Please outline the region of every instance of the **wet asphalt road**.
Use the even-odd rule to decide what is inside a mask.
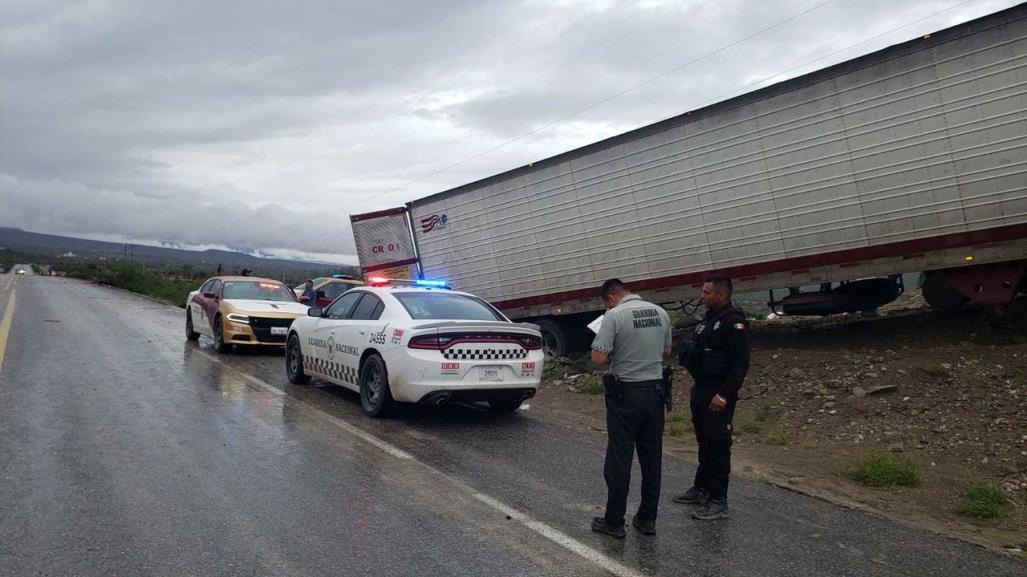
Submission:
[[[708,575],[1025,575],[1024,562],[771,487],[740,480],[732,482],[732,519],[711,525],[694,522],[668,497],[686,486],[694,470],[688,462],[666,458],[659,535],[649,539],[631,531],[624,542],[592,534],[587,524],[606,497],[601,473],[605,437],[541,419],[530,410],[499,418],[475,407],[413,408],[397,419],[376,422],[361,415],[356,395],[330,385],[295,387],[285,382],[283,358],[274,354],[216,355],[204,339],[199,346],[184,340],[184,312],[127,293],[67,279],[23,275],[12,281],[0,274],[0,307],[10,307],[10,291],[17,296],[0,376],[0,575],[603,575],[607,574]],[[637,486],[628,509],[637,506]]]

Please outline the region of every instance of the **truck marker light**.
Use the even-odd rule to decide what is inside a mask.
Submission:
[[[971,255],[965,257],[965,261],[968,262],[972,262],[974,259],[975,258]]]

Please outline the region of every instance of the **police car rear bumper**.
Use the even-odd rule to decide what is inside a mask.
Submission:
[[[538,390],[534,388],[510,388],[508,389],[459,389],[437,390],[425,395],[418,400],[418,404],[435,405],[440,405],[452,402],[474,402],[496,400],[523,400],[533,397]]]

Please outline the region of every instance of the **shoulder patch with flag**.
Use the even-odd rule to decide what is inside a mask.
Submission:
[[[739,330],[745,330],[745,324],[743,323],[735,323],[733,326],[734,329]]]

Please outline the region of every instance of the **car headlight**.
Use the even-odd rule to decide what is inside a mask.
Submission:
[[[230,321],[242,324],[249,324],[250,318],[246,315],[239,314],[235,313],[230,313],[226,316]]]

